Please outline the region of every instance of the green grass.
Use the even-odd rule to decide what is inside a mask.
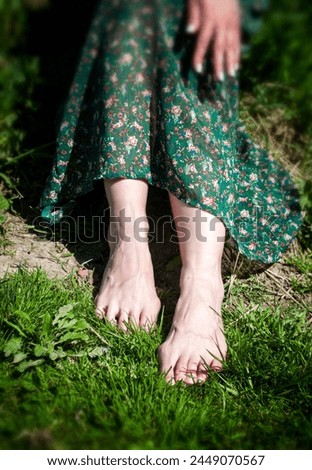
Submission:
[[[222,373],[211,373],[207,383],[199,386],[167,385],[158,371],[156,350],[164,335],[160,327],[150,335],[142,331],[125,334],[97,319],[94,314],[91,289],[87,284],[79,284],[73,275],[65,281],[49,280],[41,270],[31,273],[23,270],[2,280],[0,286],[1,310],[1,328],[0,345],[2,357],[0,377],[1,402],[0,411],[0,440],[2,449],[280,449],[309,449],[312,441],[311,404],[311,333],[307,321],[308,305],[304,302],[282,302],[270,293],[259,277],[255,276],[242,280],[236,279],[227,294],[224,306],[224,316],[229,348],[229,358]]]

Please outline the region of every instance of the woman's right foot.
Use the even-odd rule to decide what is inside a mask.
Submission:
[[[223,325],[221,313],[221,308],[224,292],[222,280],[218,272],[203,275],[191,273],[186,269],[182,268],[181,281],[180,280],[181,292],[176,308],[171,329],[166,340],[159,348],[160,369],[165,375],[168,382],[173,383],[180,381],[190,384],[207,381],[209,369],[217,371],[222,370],[222,364],[226,356],[227,348],[223,330]]]
[[[127,325],[132,324],[138,327],[142,327],[149,331],[155,324],[161,307],[161,302],[156,293],[153,268],[151,257],[148,245],[148,241],[138,241],[133,235],[130,241],[125,241],[120,239],[114,243],[110,242],[110,256],[103,277],[100,289],[95,301],[97,316],[117,324],[122,329],[127,331]]]

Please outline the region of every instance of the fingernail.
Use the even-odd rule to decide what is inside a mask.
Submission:
[[[194,33],[196,29],[194,25],[192,24],[188,24],[185,29],[185,32],[189,34],[190,34]]]
[[[224,81],[224,74],[222,71],[218,76],[219,81]]]
[[[198,64],[194,67],[195,69],[195,70],[198,74],[202,74],[203,72],[203,64]]]

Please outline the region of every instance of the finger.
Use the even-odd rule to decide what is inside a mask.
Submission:
[[[237,16],[236,35],[237,35],[236,42],[237,46],[236,51],[236,63],[235,68],[236,66],[236,71],[238,70],[240,63],[241,55],[242,35],[242,31],[243,11],[241,7],[239,7],[239,11]]]
[[[227,34],[225,52],[225,69],[226,73],[232,77],[236,76],[235,75],[235,70],[236,62],[235,51],[236,47],[235,40],[235,35],[234,31],[230,30]]]
[[[199,30],[200,24],[200,15],[199,0],[188,0],[187,3],[187,15],[186,28],[186,32],[190,34],[194,33]]]
[[[193,54],[193,66],[195,70],[199,73],[203,73],[203,66],[205,59],[206,54],[213,36],[213,29],[212,25],[208,24],[205,22],[203,27],[200,30],[196,42]]]
[[[238,30],[236,33],[235,42],[234,55],[235,59],[235,71],[237,71],[239,67],[241,58],[241,33],[239,29]]]
[[[217,30],[214,43],[213,50],[213,63],[214,73],[217,80],[223,81],[224,79],[225,58],[226,52],[226,38],[224,30]]]
[[[242,12],[240,8],[239,10],[232,20],[231,29],[230,27],[232,37],[231,37],[233,53],[234,57],[234,68],[236,72],[239,66],[241,51],[241,32]]]
[[[234,77],[239,64],[240,56],[240,33],[236,30],[230,30],[227,35],[226,52],[225,58],[226,60],[226,71],[230,76]]]

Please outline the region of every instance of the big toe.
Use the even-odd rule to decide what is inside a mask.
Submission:
[[[175,363],[172,359],[172,357],[168,354],[167,353],[165,348],[163,344],[158,348],[158,355],[160,367],[160,371],[164,376],[166,381],[171,384],[174,384],[175,382],[174,367]]]

